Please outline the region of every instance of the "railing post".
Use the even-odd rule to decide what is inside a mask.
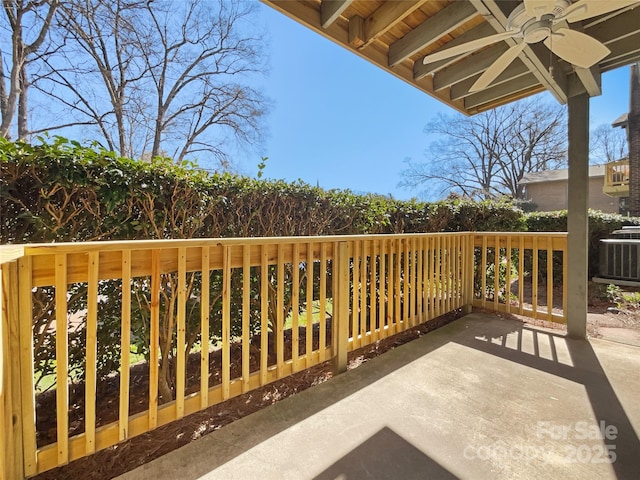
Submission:
[[[468,314],[472,312],[472,307],[474,295],[474,233],[469,233],[465,238],[463,256],[465,260],[463,271],[464,279],[463,283],[464,287],[464,298],[463,313]]]
[[[334,273],[336,280],[333,295],[334,309],[332,323],[333,336],[332,347],[333,351],[332,360],[332,369],[334,374],[342,373],[347,370],[347,356],[349,329],[349,299],[350,295],[349,264],[350,253],[349,248],[349,242],[344,241],[336,243],[336,248],[334,252]]]
[[[0,436],[0,478],[4,480],[21,479],[25,477],[22,442],[22,426],[19,349],[18,288],[18,274],[17,261],[12,261],[0,265],[1,305],[0,310]]]

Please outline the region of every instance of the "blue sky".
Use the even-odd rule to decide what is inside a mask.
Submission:
[[[422,129],[438,112],[455,113],[450,108],[351,53],[272,9],[260,3],[260,23],[264,24],[269,35],[270,72],[264,83],[264,91],[274,104],[268,119],[269,135],[262,153],[240,155],[238,167],[247,175],[255,175],[261,156],[270,157],[263,175],[267,178],[304,181],[327,189],[336,188],[391,195],[400,199],[409,199],[417,193],[398,187],[405,158],[421,161],[426,159],[424,152],[430,140]],[[591,128],[611,122],[628,109],[629,71],[625,67],[603,75],[603,95],[591,99]]]

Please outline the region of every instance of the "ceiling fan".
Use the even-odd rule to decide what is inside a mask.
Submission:
[[[562,22],[573,23],[608,13],[640,2],[636,0],[580,0],[574,3],[569,0],[524,0],[509,15],[505,32],[481,38],[427,55],[423,60],[424,65],[430,63],[467,53],[509,38],[520,38],[520,42],[512,46],[506,51],[478,78],[469,91],[474,92],[486,88],[517,58],[527,45],[542,41],[555,55],[576,66],[583,68],[589,68],[607,56],[611,52],[604,44],[590,36],[562,25],[555,26]]]

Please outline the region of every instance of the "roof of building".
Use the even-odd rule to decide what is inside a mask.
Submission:
[[[625,113],[620,116],[612,123],[612,127],[619,127],[626,128],[626,127],[628,123],[628,113]]]
[[[558,181],[567,181],[569,169],[558,169],[556,170],[549,170],[526,174],[520,182],[522,184],[527,184]],[[604,177],[605,173],[605,165],[593,165],[589,167],[589,177]]]

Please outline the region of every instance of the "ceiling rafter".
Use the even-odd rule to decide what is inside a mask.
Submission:
[[[323,0],[320,6],[321,22],[322,27],[326,29],[333,24],[350,5],[354,0]]]
[[[394,67],[409,57],[478,15],[477,11],[470,3],[464,2],[454,2],[430,18],[398,40],[389,46],[389,54],[388,63],[389,67]]]
[[[388,31],[403,20],[409,15],[426,3],[429,0],[420,0],[416,1],[393,1],[385,2],[375,11],[363,20],[363,42],[360,48],[366,47],[373,41]]]

